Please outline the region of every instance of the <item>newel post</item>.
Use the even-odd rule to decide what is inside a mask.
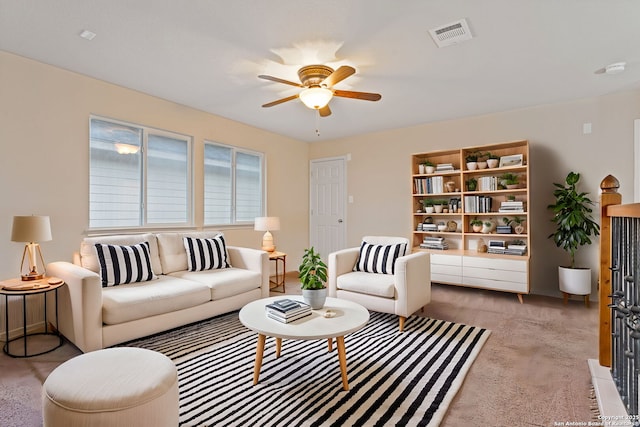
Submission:
[[[610,174],[602,180],[600,186],[601,190],[600,201],[600,216],[601,220],[600,239],[599,298],[599,362],[601,366],[611,367],[611,310],[609,306],[612,301],[611,296],[612,292],[611,277],[611,218],[608,214],[607,209],[608,205],[617,205],[621,204],[622,197],[618,192],[619,184],[618,180]]]

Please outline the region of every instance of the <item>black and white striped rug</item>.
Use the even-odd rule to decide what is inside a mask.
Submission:
[[[402,425],[437,426],[490,332],[484,329],[416,316],[407,319],[404,333],[399,333],[397,316],[372,312],[370,321],[366,327],[345,337],[350,391],[343,391],[336,348],[329,354],[326,340],[314,341],[283,340],[281,357],[275,360],[275,339],[267,337],[259,385],[252,385],[257,335],[244,327],[238,320],[238,311],[195,324],[124,344],[160,351],[175,361],[178,370],[180,401],[180,426],[373,426]]]

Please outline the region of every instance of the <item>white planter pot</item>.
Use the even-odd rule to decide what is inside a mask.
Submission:
[[[311,308],[315,310],[320,309],[324,306],[326,300],[327,294],[327,288],[321,289],[302,289],[302,295],[305,302],[311,306]]]
[[[425,167],[425,171],[427,174],[431,174],[435,172],[435,167],[433,166],[427,166]]]
[[[587,268],[574,268],[562,267],[558,266],[559,284],[560,291],[572,295],[591,295],[591,269]]]
[[[425,212],[428,213],[434,213],[435,209],[434,206],[426,206],[425,208]]]
[[[419,174],[424,174],[425,172],[425,166],[422,164],[420,164],[418,165],[419,169]]]
[[[498,166],[499,162],[499,160],[497,159],[488,159],[487,162],[488,167],[491,168],[495,168]]]
[[[466,165],[468,170],[476,170],[477,168],[477,162],[467,162]]]
[[[443,205],[434,205],[435,213],[442,213],[443,209]]]

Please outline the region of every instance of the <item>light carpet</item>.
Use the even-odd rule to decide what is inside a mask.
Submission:
[[[267,337],[259,385],[252,385],[257,334],[245,328],[238,320],[238,311],[157,335],[124,344],[158,351],[170,357],[176,364],[179,376],[180,426],[359,426],[390,425],[435,427],[440,423],[448,406],[461,385],[467,372],[489,335],[489,331],[481,328],[415,316],[408,317],[403,334],[397,331],[397,316],[372,312],[369,323],[364,328],[345,337],[345,343],[350,391],[343,391],[336,348],[329,354],[326,340],[310,341],[283,340],[281,358],[275,359],[275,339]]]

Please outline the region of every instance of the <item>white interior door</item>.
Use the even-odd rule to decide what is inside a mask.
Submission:
[[[310,244],[326,260],[329,253],[346,247],[346,219],[345,215],[346,183],[346,158],[331,158],[329,159],[319,159],[311,161],[310,194]]]

